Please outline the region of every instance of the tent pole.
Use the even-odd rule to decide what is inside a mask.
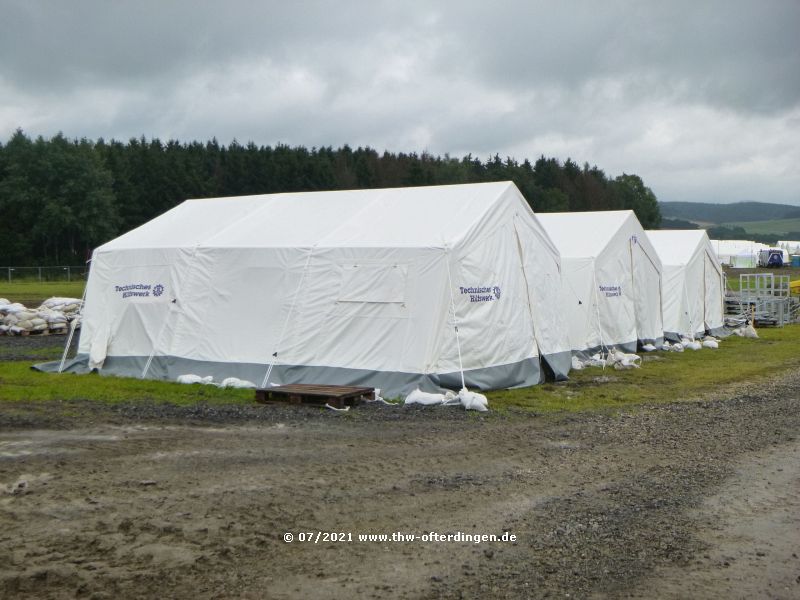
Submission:
[[[85,301],[88,284],[88,276],[87,279],[82,296],[80,309],[78,314],[70,324],[70,330],[59,367],[58,374],[62,374],[66,359],[74,334],[76,326],[76,322],[78,318],[82,318],[82,312]],[[91,264],[91,259],[86,262]]]
[[[268,384],[276,361],[278,357],[279,348],[281,347],[289,320],[293,312],[301,289],[304,282],[311,259],[314,251],[313,245],[310,249],[298,286],[293,297],[292,303],[283,324],[276,348],[272,355],[272,359],[269,364],[260,388],[264,389]]]
[[[445,255],[448,278],[452,314],[453,316],[456,341],[458,355],[460,376],[461,376],[462,389],[466,389],[459,335],[458,322],[455,306],[451,273],[449,261],[449,248],[445,245]]]

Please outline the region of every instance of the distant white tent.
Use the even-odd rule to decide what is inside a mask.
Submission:
[[[746,240],[709,240],[717,258],[720,263],[735,268],[756,268],[758,265],[758,255],[760,250],[769,248],[769,246],[754,241]]]
[[[96,249],[88,282],[78,358],[72,369],[100,366],[103,372],[168,379],[189,373],[221,379],[231,376],[260,383],[317,383],[377,386],[392,397],[415,389],[461,388],[462,384],[480,389],[528,386],[542,380],[542,359],[557,377],[565,377],[570,365],[569,347],[558,307],[560,291],[559,254],[518,189],[510,182],[466,185],[265,195],[187,201],[142,226]]]
[[[562,291],[562,307],[568,321],[570,344],[573,351],[583,351],[612,346],[635,352],[638,343],[659,343],[663,337],[661,305],[661,263],[633,211],[620,211],[557,213],[538,213],[539,219],[561,254],[563,282]]]
[[[664,328],[666,337],[677,340],[681,335],[695,337],[707,331],[715,332],[724,325],[724,273],[705,230],[648,230],[647,235],[658,253],[663,266],[662,276]]]
[[[800,241],[793,240],[778,241],[778,247],[782,249],[784,265],[792,265],[792,256],[800,255]]]

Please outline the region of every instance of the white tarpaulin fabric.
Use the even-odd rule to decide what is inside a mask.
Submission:
[[[374,384],[393,396],[416,389],[461,388],[461,364],[469,387],[482,389],[529,385],[541,380],[540,358],[560,377],[569,370],[569,346],[559,311],[560,279],[559,254],[513,182],[466,185],[265,195],[187,201],[146,224],[96,249],[92,260],[79,351],[106,372],[172,379],[187,372],[261,382],[268,370],[270,383]]]
[[[724,278],[723,271],[710,240],[704,230],[648,230],[647,235],[658,254],[663,266],[663,310],[664,330],[668,337],[677,341],[682,336],[694,337],[708,331],[715,331],[724,325]]]
[[[633,211],[603,211],[599,212],[541,213],[536,215],[561,253],[563,282],[561,306],[569,325],[570,344],[573,351],[585,351],[600,348],[618,347],[634,352],[638,344],[657,343],[663,338],[661,307],[661,263]]]

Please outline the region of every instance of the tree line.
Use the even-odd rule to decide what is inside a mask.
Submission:
[[[223,146],[216,141],[186,143],[140,138],[127,141],[70,139],[60,134],[53,137],[32,139],[19,129],[4,144],[0,143],[0,212],[2,227],[0,238],[0,265],[78,264],[88,259],[93,248],[151,219],[187,199],[285,192],[436,185],[511,180],[515,183],[535,212],[633,209],[645,228],[659,228],[661,217],[656,197],[638,175],[624,174],[611,179],[599,167],[540,156],[534,163],[496,156],[482,160],[470,154],[461,158],[423,154],[380,152],[368,147],[313,148],[232,143]]]

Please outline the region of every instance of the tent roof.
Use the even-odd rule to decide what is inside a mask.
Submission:
[[[100,247],[100,251],[123,249],[192,247],[197,246],[232,247],[441,247],[461,239],[496,207],[508,202],[516,202],[532,213],[513,182],[488,183],[421,187],[290,193],[192,200],[188,200],[138,228]]]
[[[608,245],[613,237],[628,219],[635,218],[633,211],[629,210],[617,211],[572,212],[556,213],[536,213],[537,217],[558,249],[562,257],[570,258],[597,257]]]
[[[695,253],[705,242],[710,244],[705,230],[699,229],[697,230],[648,230],[647,234],[652,244],[655,248],[663,264],[668,265],[687,265]]]
[[[729,256],[748,256],[752,257],[758,254],[759,250],[769,248],[769,246],[754,241],[744,240],[710,240],[711,245],[715,253],[718,257]]]

